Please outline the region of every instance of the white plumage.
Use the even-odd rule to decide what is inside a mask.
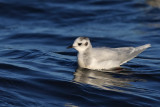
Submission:
[[[84,37],[78,37],[74,42],[72,46],[68,47],[71,48],[75,48],[78,52],[78,62],[79,66],[83,68],[94,69],[110,69],[116,67],[120,67],[120,65],[121,65],[132,59],[142,52],[147,48],[151,46],[150,44],[142,45],[144,46],[134,47],[130,47],[112,48],[103,47],[101,48],[93,48],[89,39],[90,38]]]

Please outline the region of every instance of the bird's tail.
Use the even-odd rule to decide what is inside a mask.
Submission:
[[[152,46],[150,45],[152,44],[147,44],[143,45],[135,48],[138,50],[144,50]]]
[[[152,46],[150,44],[146,44],[138,47],[133,48],[128,57],[126,57],[126,60],[121,63],[121,66],[124,62],[125,63],[135,57],[146,49]]]
[[[134,52],[132,53],[136,55],[137,53],[137,55],[145,50],[150,47],[151,47],[151,44],[146,44],[135,48]]]

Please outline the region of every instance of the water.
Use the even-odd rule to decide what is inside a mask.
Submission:
[[[126,107],[158,107],[160,103],[160,47],[160,1],[158,0],[78,0],[28,0],[24,1],[20,0],[0,0],[0,80],[0,106],[3,107],[115,107],[119,106]],[[72,49],[70,51],[65,48],[72,43],[77,36],[86,36],[91,38],[93,46],[106,46],[110,47],[133,46],[138,46],[148,43],[152,44],[152,47],[148,49],[137,57],[129,62],[123,65],[124,70],[119,70],[102,72],[77,68],[76,51]]]

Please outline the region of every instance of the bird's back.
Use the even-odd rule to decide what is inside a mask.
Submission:
[[[114,48],[109,48],[103,47],[101,48],[92,48],[92,57],[95,59],[99,62],[105,61],[108,60],[116,60],[118,58],[118,54],[115,50]]]

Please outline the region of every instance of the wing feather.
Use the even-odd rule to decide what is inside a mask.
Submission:
[[[111,60],[116,62],[118,61],[120,65],[121,65],[132,59],[142,52],[149,47],[150,47],[150,44],[145,44],[147,45],[143,45],[138,47],[130,47],[114,48],[105,48],[107,47],[101,48],[93,48],[92,53],[93,56],[92,57],[96,59],[99,62],[108,61],[106,60]]]

